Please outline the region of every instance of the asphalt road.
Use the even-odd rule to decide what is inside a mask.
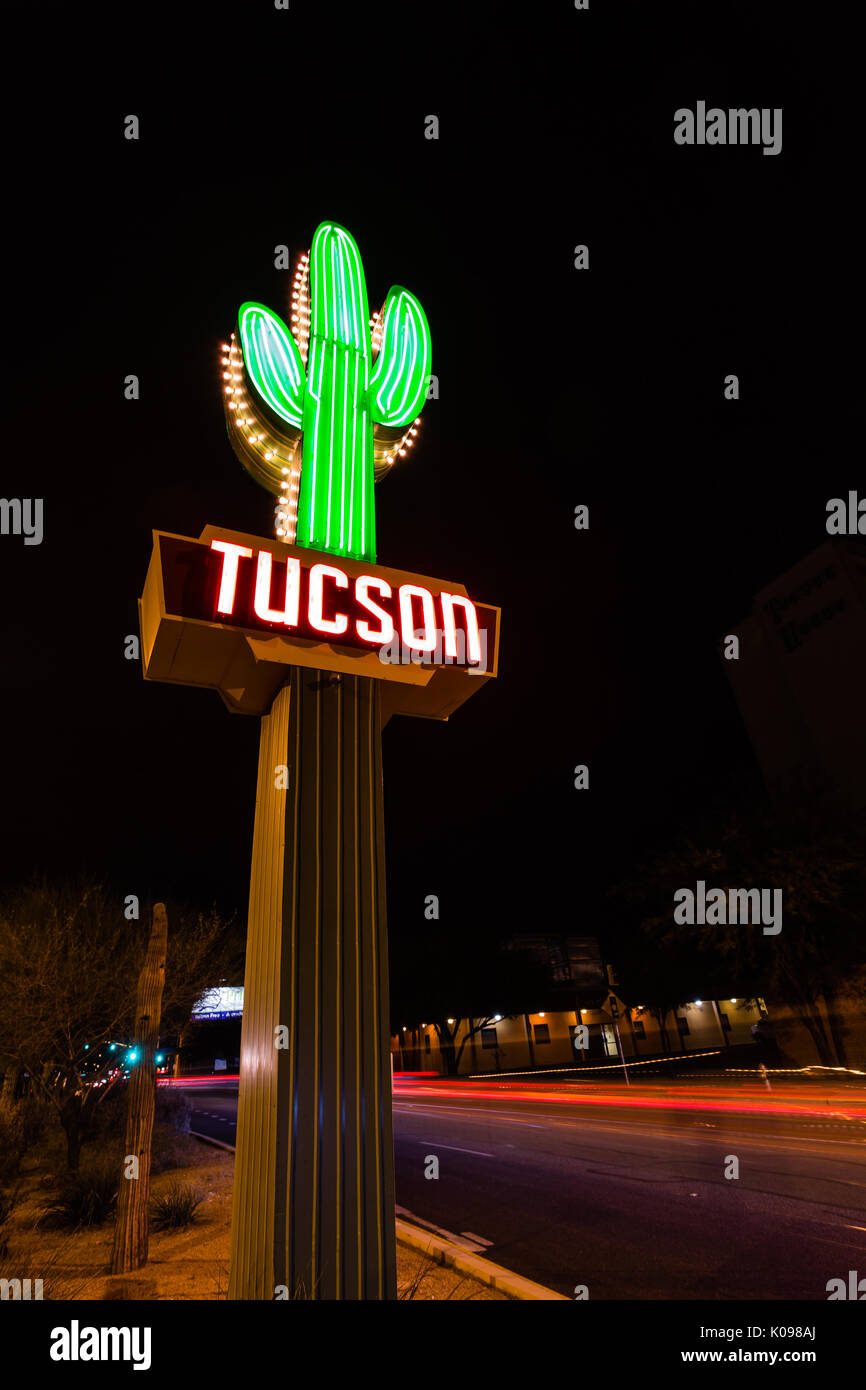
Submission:
[[[770,1098],[753,1087],[703,1086],[613,1088],[474,1085],[470,1083],[399,1083],[394,1096],[397,1211],[516,1272],[572,1297],[577,1285],[585,1285],[590,1299],[827,1299],[827,1280],[866,1274],[866,1109],[853,1092],[778,1086]],[[237,1094],[227,1084],[190,1093],[195,1108],[192,1128],[233,1145]],[[426,1177],[432,1156],[438,1160],[438,1178]],[[738,1161],[739,1177],[727,1178],[732,1156]]]

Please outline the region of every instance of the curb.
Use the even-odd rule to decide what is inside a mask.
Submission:
[[[396,1235],[399,1242],[430,1256],[436,1262],[472,1276],[480,1282],[518,1300],[541,1301],[569,1301],[565,1296],[535,1282],[518,1275],[488,1260],[465,1251],[446,1240],[411,1224],[400,1218],[396,1218]],[[194,1131],[189,1131],[190,1136],[223,1150],[235,1152],[235,1147]]]
[[[233,1153],[236,1151],[236,1146],[227,1144],[217,1140],[208,1135],[189,1130],[189,1135],[220,1149],[229,1151]]]
[[[521,1276],[477,1255],[466,1252],[448,1241],[398,1218],[396,1222],[397,1239],[401,1243],[427,1254],[438,1263],[452,1267],[475,1278],[480,1282],[518,1300],[547,1301],[569,1301],[565,1296]]]

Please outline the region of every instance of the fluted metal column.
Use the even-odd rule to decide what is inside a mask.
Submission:
[[[295,667],[262,720],[248,927],[229,1293],[231,1299],[272,1299],[281,1296],[321,1299],[396,1299],[396,1266],[383,817],[380,694],[376,680]]]

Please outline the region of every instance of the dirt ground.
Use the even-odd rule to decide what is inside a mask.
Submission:
[[[177,1142],[176,1151],[183,1166],[152,1176],[151,1195],[160,1195],[174,1182],[186,1183],[205,1194],[192,1226],[176,1232],[150,1231],[149,1261],[145,1269],[123,1276],[109,1275],[114,1223],[75,1232],[49,1230],[39,1222],[51,1194],[47,1160],[25,1159],[17,1184],[18,1198],[9,1226],[9,1249],[1,1271],[6,1277],[43,1278],[43,1299],[96,1299],[218,1300],[226,1298],[229,1266],[232,1186],[234,1155],[189,1138]],[[424,1253],[397,1243],[398,1297],[402,1300],[501,1300],[507,1296],[455,1270],[432,1262]]]

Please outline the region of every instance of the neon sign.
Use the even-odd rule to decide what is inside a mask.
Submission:
[[[458,659],[458,612],[466,635],[465,648],[469,665],[481,662],[481,647],[476,605],[465,596],[440,590],[435,599],[429,588],[413,583],[402,583],[395,594],[390,583],[380,575],[367,573],[356,576],[352,585],[347,572],[336,566],[319,562],[304,570],[297,555],[275,561],[270,551],[258,550],[252,592],[248,581],[246,597],[239,601],[238,580],[241,561],[253,559],[252,547],[212,538],[211,548],[223,557],[215,612],[224,619],[239,615],[248,622],[251,594],[253,614],[263,622],[289,630],[308,629],[320,636],[344,638],[348,644],[357,640],[378,647],[390,644],[395,635],[395,619],[382,602],[397,599],[400,638],[404,646],[419,653],[435,651],[439,634],[443,632],[445,656]],[[286,570],[278,608],[271,608],[272,577],[276,568]],[[371,598],[369,589],[374,588],[382,603]],[[301,616],[302,589],[304,597],[304,620]]]
[[[280,634],[288,640],[298,638],[369,651],[389,646],[397,638],[407,652],[431,654],[441,647],[444,659],[461,667],[473,667],[482,661],[482,629],[486,635],[492,613],[453,588],[434,591],[415,576],[388,578],[393,572],[377,571],[356,564],[351,574],[344,567],[318,560],[314,554],[296,551],[279,554],[260,546],[213,536],[208,544],[163,537],[163,587],[169,608],[185,617]]]
[[[478,686],[496,675],[498,667],[499,609],[472,599],[461,584],[345,558],[214,527],[205,527],[198,539],[155,532],[153,553],[141,602],[142,651],[146,678],[215,687],[232,710],[260,715],[285,679],[285,667],[299,665],[331,672],[370,676],[382,683],[385,712],[446,719]]]
[[[431,366],[430,334],[424,310],[415,296],[401,286],[391,286],[380,312],[369,317],[365,276],[359,250],[349,231],[335,223],[325,222],[316,229],[310,252],[301,257],[295,276],[291,312],[292,330],[266,306],[249,300],[239,307],[237,335],[223,348],[224,392],[229,435],[237,455],[254,480],[277,496],[276,534],[297,545],[376,563],[376,539],[373,485],[414,442]]]
[[[275,540],[206,524],[197,538],[156,531],[139,609],[144,679],[215,690],[231,712],[261,718],[244,989],[246,993],[239,1096],[238,1177],[234,1193],[229,1297],[262,1299],[307,1280],[316,1298],[396,1298],[387,1026],[388,998],[382,730],[394,715],[446,720],[498,672],[499,608],[472,600],[461,583],[376,565],[374,484],[415,441],[431,366],[430,335],[423,308],[409,290],[393,285],[379,314],[370,315],[359,248],[345,228],[326,221],[296,268],[289,324],[258,302],[241,304],[236,331],[223,346],[223,400],[231,446],[252,477],[277,498]],[[219,991],[197,1002],[195,1017],[223,1018],[241,1011],[240,1001]],[[342,1193],[333,1223],[326,1194]]]

